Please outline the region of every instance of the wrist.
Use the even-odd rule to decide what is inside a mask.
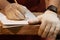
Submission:
[[[57,13],[54,12],[50,10],[46,10],[44,14],[49,15],[53,15],[57,16]]]
[[[57,13],[57,7],[56,7],[52,5],[51,5],[46,9],[51,11]]]

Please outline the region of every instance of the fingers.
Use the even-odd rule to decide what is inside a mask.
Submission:
[[[37,16],[37,18],[29,20],[28,23],[31,24],[41,24],[41,21],[42,15],[38,15],[40,16]]]
[[[43,39],[44,38],[48,36],[47,35],[49,32],[51,27],[51,23],[47,23],[46,27],[43,33],[42,34]]]
[[[39,20],[40,19],[35,18],[37,19],[32,19],[27,22],[30,24],[36,24],[40,23]]]
[[[27,11],[29,9],[25,8],[25,6],[19,5],[17,6],[16,4],[17,10],[18,10],[24,15]]]
[[[25,18],[24,14],[23,16],[22,13],[17,10],[14,11],[16,11],[15,14],[20,20],[26,19]]]
[[[21,10],[21,8],[19,8],[19,5],[17,4],[17,5],[16,4],[12,4],[13,11],[15,12],[15,14],[19,19],[24,19],[26,17],[23,15],[23,13],[20,12],[24,10]],[[22,7],[21,5],[20,7]],[[20,9],[20,11],[18,9]],[[15,9],[15,10],[14,10]]]
[[[11,5],[8,5],[4,10],[4,14],[5,14],[7,18],[12,20],[13,19],[18,19],[15,14],[15,10],[14,12],[15,8],[12,8]]]
[[[55,40],[57,38],[55,37],[54,36],[54,32],[56,27],[55,24],[52,24],[51,28],[47,36],[47,40],[51,39],[49,40]]]
[[[56,38],[57,34],[58,34],[60,29],[60,25],[56,25],[54,24],[51,29],[48,35],[48,37],[53,38],[51,39]]]
[[[15,3],[11,4],[11,5],[24,15],[28,10],[25,6],[18,4]]]
[[[60,26],[59,28],[60,24],[58,25],[54,23],[49,23],[51,22],[48,23],[47,21],[47,24],[45,20],[44,23],[43,21],[39,29],[38,34],[39,35],[44,38],[46,37],[49,38],[55,39],[60,29]]]
[[[7,9],[9,10],[5,10],[5,13],[8,19],[17,19],[16,15],[15,14],[15,13],[12,8]]]
[[[60,24],[58,24],[57,26],[56,24],[56,29],[55,29],[53,37],[55,37],[55,39],[60,30]]]
[[[5,8],[5,15],[6,15],[8,19],[13,20],[20,20],[25,19],[25,16],[23,15],[22,14],[17,8],[14,4],[12,5],[6,7],[8,8]]]
[[[43,21],[38,31],[38,35],[40,35],[41,36],[47,24],[46,21]]]
[[[17,17],[16,13],[17,14],[19,13],[15,11],[17,10],[11,7],[10,9],[6,10],[6,14],[8,18],[12,20],[17,20],[21,18]]]
[[[51,28],[48,34],[48,37],[53,35],[54,33],[54,31],[56,27],[55,25],[57,24],[52,24]]]

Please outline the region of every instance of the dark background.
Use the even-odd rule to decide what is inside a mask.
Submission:
[[[23,5],[27,7],[30,11],[37,12],[44,12],[45,10],[45,0],[17,0],[18,3]],[[15,1],[13,0],[7,0],[12,3]]]

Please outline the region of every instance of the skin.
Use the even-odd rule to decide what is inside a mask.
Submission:
[[[22,19],[25,19],[25,16],[23,15],[25,13],[25,11],[23,11],[25,8],[24,6],[22,6],[16,3],[10,3],[7,0],[0,0],[0,9],[1,9],[1,11],[4,15],[6,15],[7,18],[11,20],[22,20]],[[23,11],[23,13],[21,11]],[[21,15],[19,16],[19,15]]]
[[[45,14],[39,15],[36,19],[32,19],[28,22],[31,24],[35,24],[36,22],[36,24],[40,22],[41,22],[38,32],[38,35],[44,38],[48,37],[47,38],[47,40],[50,38],[52,40],[56,40],[53,38],[56,38],[56,36],[58,33],[60,29],[60,21],[58,17],[57,18],[57,13],[54,12],[49,10],[47,10],[43,13]],[[58,5],[60,0],[49,0],[49,5],[47,6],[54,5],[56,7],[57,7],[58,10]]]
[[[59,18],[57,17],[57,14],[54,12],[53,11],[47,10],[44,13],[44,14],[40,15],[37,18],[33,20],[32,18],[29,22],[30,24],[34,24],[39,22],[41,22],[41,24],[38,31],[38,35],[40,35],[41,37],[45,38],[45,37],[49,37],[49,38],[55,38],[59,31],[60,30],[60,22],[59,22]],[[22,13],[19,10],[17,10],[17,7],[13,7],[11,6],[11,9],[8,10],[7,9],[8,13],[7,12],[5,13],[5,10],[4,9],[7,7],[8,8],[9,8],[8,5],[12,5],[6,0],[3,1],[3,0],[0,0],[0,8],[1,10],[4,10],[3,12],[4,12],[4,14],[8,17],[8,19],[13,19],[13,18],[16,19],[17,18],[18,21],[20,19],[18,15],[19,13]],[[58,8],[59,0],[52,0],[53,1],[49,0],[49,6],[52,5],[56,6]],[[11,17],[11,18],[6,15],[9,13],[10,14],[10,12],[9,11],[11,11],[12,15],[15,15]],[[19,6],[18,8],[22,6]],[[23,9],[24,7],[22,7]],[[17,16],[15,14],[17,14]],[[11,10],[11,9],[13,9]],[[3,4],[4,4],[4,5]],[[17,12],[18,11],[18,12]],[[26,11],[25,11],[26,12]],[[15,13],[14,13],[15,12]],[[18,16],[18,17],[17,16]]]
[[[0,0],[0,9],[4,9],[6,6],[10,4],[7,0]]]

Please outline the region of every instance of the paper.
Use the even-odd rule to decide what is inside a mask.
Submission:
[[[18,26],[27,25],[28,24],[28,20],[35,18],[36,18],[35,15],[34,15],[31,13],[26,12],[28,13],[25,14],[26,18],[25,20],[19,21],[8,20],[4,14],[0,13],[0,21],[3,23],[4,27],[2,28],[10,28],[8,27],[7,26],[15,27],[14,26],[16,27]]]

